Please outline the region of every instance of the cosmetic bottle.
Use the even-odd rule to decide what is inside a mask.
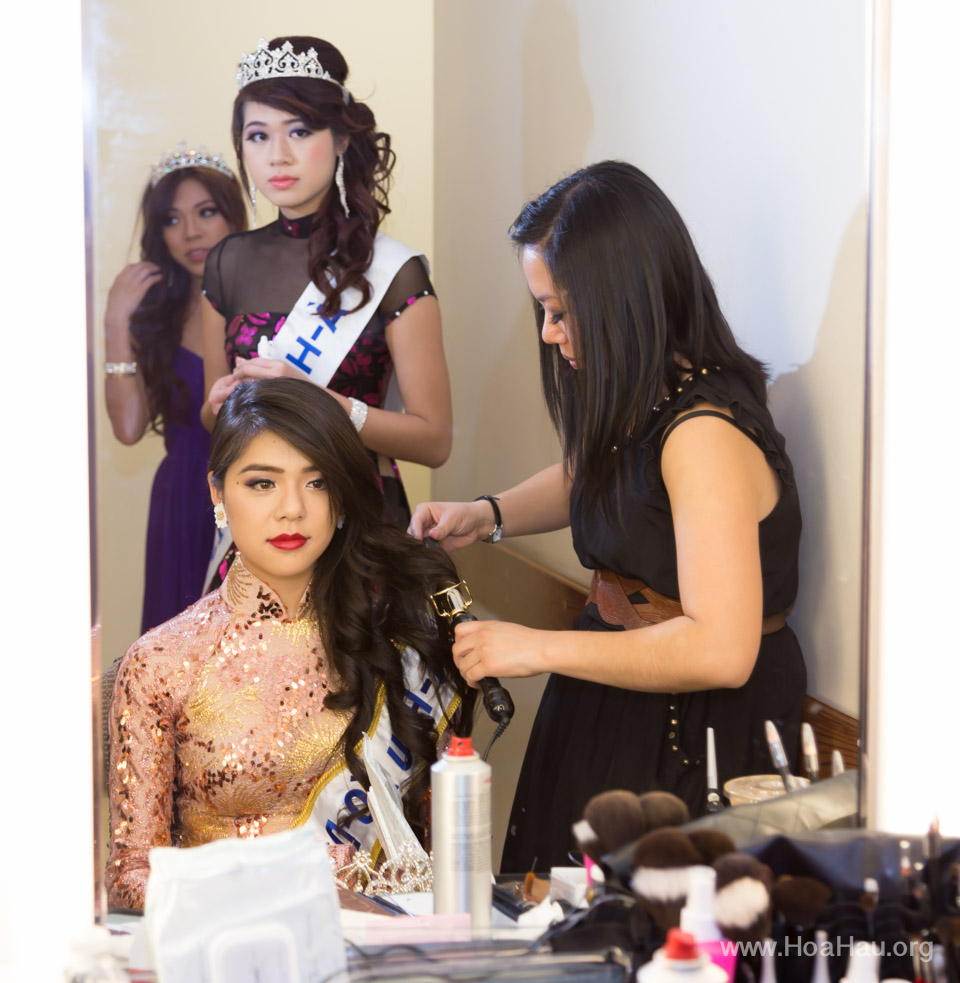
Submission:
[[[727,983],[727,974],[718,966],[714,965],[706,954],[699,951],[697,944],[692,935],[677,928],[670,928],[667,933],[666,944],[654,953],[652,960],[639,969],[636,976],[637,983]]]
[[[699,950],[726,973],[728,983],[732,983],[737,961],[737,949],[735,943],[724,938],[717,924],[714,913],[716,882],[716,871],[710,866],[696,865],[688,868],[688,891],[685,905],[680,914],[680,929],[693,937]]]
[[[851,948],[845,973],[841,979],[840,983],[878,983],[881,953],[880,947],[871,942],[856,941]]]
[[[492,904],[491,819],[491,767],[473,750],[471,738],[453,737],[449,748],[431,768],[431,787],[434,913],[439,914],[470,913],[474,935],[490,932]]]

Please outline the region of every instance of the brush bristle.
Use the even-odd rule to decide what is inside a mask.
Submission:
[[[688,831],[687,835],[700,854],[702,863],[706,865],[712,865],[716,859],[726,854],[736,852],[736,846],[729,835],[720,830],[707,828]]]
[[[685,802],[672,793],[661,791],[650,791],[640,796],[639,801],[642,808],[648,830],[654,830],[665,827],[681,826],[687,823],[690,818],[689,810]]]
[[[626,790],[610,790],[592,797],[585,806],[583,816],[595,833],[602,854],[609,853],[625,845],[638,839],[649,830],[638,796],[634,793]],[[593,859],[599,861],[599,857],[583,848]]]
[[[806,929],[812,928],[822,910],[833,896],[833,892],[826,884],[815,878],[803,876],[792,877],[784,874],[774,884],[771,892],[774,904],[781,913],[788,924]]]

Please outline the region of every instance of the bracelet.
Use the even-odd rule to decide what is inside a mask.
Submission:
[[[137,370],[137,362],[108,362],[104,362],[104,370],[106,375],[111,376],[131,376],[136,374]]]
[[[358,435],[364,427],[366,421],[368,410],[368,404],[354,397],[349,397],[351,407],[349,417]]]
[[[492,532],[487,536],[480,541],[493,544],[497,543],[501,540],[503,532],[502,518],[498,503],[498,499],[490,495],[482,495],[477,497],[474,501],[486,500],[490,503],[493,509],[495,526]]]

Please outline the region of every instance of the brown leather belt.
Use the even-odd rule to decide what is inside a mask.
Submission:
[[[600,616],[606,623],[632,629],[650,626],[684,615],[680,601],[665,596],[655,591],[640,580],[624,578],[609,570],[594,571],[588,602],[596,603]],[[788,610],[763,618],[761,630],[762,635],[770,634],[785,627]],[[647,603],[634,605],[628,597],[638,591]]]

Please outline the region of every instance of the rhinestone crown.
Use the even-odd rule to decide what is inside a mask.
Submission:
[[[187,148],[186,142],[179,142],[175,150],[166,153],[153,169],[151,177],[151,187],[155,187],[165,176],[179,169],[194,167],[205,167],[219,172],[235,180],[235,176],[221,155],[210,154],[204,147],[196,148]]]
[[[258,43],[256,53],[242,55],[237,74],[239,91],[252,82],[281,77],[303,77],[332,82],[340,88],[345,103],[350,102],[350,94],[346,87],[327,72],[320,63],[316,50],[312,47],[305,53],[295,53],[291,41],[286,41],[281,47],[270,49],[265,39],[261,38]]]

